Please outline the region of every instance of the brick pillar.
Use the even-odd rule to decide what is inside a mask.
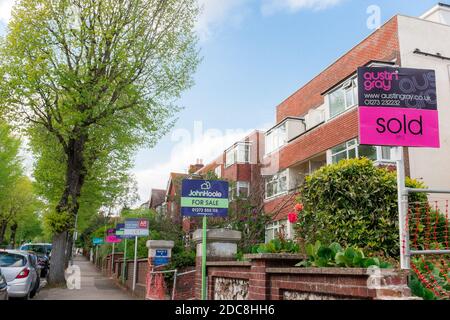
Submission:
[[[160,270],[165,265],[170,264],[171,255],[171,251],[174,245],[174,241],[154,240],[148,240],[146,244],[149,250],[148,259],[148,267],[147,272],[149,273],[153,271]],[[145,298],[151,300],[161,300],[165,299],[166,289],[164,280],[163,275],[159,274],[152,277],[153,281],[149,281],[152,283],[147,283]]]
[[[408,285],[408,279],[409,271],[402,270],[396,271],[390,270],[388,269],[368,268],[367,273],[370,275],[368,281],[368,288],[376,290],[374,300],[422,300],[419,298],[411,295],[411,291]]]
[[[268,276],[266,272],[266,268],[267,260],[253,260],[251,263],[251,268],[249,282],[249,289],[248,300],[268,300],[269,292],[269,286],[268,282],[269,282]]]
[[[227,229],[211,229],[207,231],[207,261],[228,261],[236,259],[237,245],[241,238],[241,232]],[[196,261],[195,284],[195,299],[200,301],[201,297],[202,271],[202,229],[197,229],[193,235],[193,240],[196,247]],[[212,277],[208,276],[207,279],[207,299],[213,299],[213,294],[214,290]]]
[[[249,254],[244,256],[244,258],[251,261],[251,265],[249,281],[249,289],[248,300],[270,300],[272,295],[271,290],[271,283],[270,274],[266,273],[266,268],[281,267],[293,267],[297,262],[302,260],[305,256],[298,254]]]

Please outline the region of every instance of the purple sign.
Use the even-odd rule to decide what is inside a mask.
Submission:
[[[440,148],[435,71],[431,70],[412,69],[408,68],[376,67],[364,67],[358,69],[359,97],[359,117],[360,143],[370,145],[423,147]]]

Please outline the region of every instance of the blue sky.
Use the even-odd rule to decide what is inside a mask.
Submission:
[[[183,171],[198,158],[208,161],[251,129],[264,129],[275,124],[275,107],[314,76],[372,32],[365,24],[369,16],[366,11],[369,6],[376,5],[381,9],[381,21],[384,22],[397,13],[414,16],[418,16],[436,4],[436,0],[275,0],[199,0],[204,6],[204,12],[197,26],[203,60],[195,75],[195,86],[184,94],[179,103],[185,109],[178,114],[178,120],[173,131],[167,135],[152,150],[143,149],[137,155],[133,172],[137,178],[141,200],[146,201],[151,188],[164,187],[170,171]],[[7,9],[12,0],[0,0],[0,20],[4,23],[8,18]]]

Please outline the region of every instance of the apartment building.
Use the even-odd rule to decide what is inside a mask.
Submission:
[[[436,70],[436,74],[441,148],[404,148],[406,172],[410,177],[421,180],[431,188],[450,189],[450,5],[440,3],[419,17],[396,15],[377,30],[352,48],[276,107],[276,124],[265,132],[256,130],[225,150],[213,161],[204,166],[200,161],[189,167],[189,173],[205,176],[212,171],[218,177],[232,182],[230,193],[231,206],[236,198],[248,198],[265,213],[271,215],[273,221],[266,226],[266,241],[274,238],[282,229],[287,237],[292,237],[295,232],[286,217],[294,205],[298,190],[307,176],[323,166],[345,159],[365,156],[379,165],[395,167],[394,149],[390,147],[360,145],[358,121],[358,87],[357,68],[363,66],[393,66]],[[165,202],[160,205],[161,211],[170,215],[175,223],[182,223],[184,232],[188,234],[198,227],[197,220],[181,216],[179,204],[176,200],[180,192],[180,181],[189,174],[171,173],[166,190]]]
[[[265,165],[262,171],[266,181],[266,188],[264,204],[265,212],[274,214],[274,221],[266,227],[266,240],[270,240],[283,228],[288,236],[292,235],[292,228],[287,219],[288,212],[292,210],[297,190],[307,176],[322,166],[337,162],[342,159],[365,156],[379,164],[395,165],[393,148],[388,147],[359,145],[358,132],[358,87],[357,68],[361,66],[394,66],[435,70],[437,80],[438,108],[440,120],[441,149],[419,148],[405,148],[406,170],[409,176],[423,181],[431,188],[450,188],[450,13],[450,6],[440,3],[419,18],[399,15],[393,17],[381,27],[338,59],[314,78],[276,107],[276,125],[265,133],[265,153],[262,160]]]
[[[264,154],[264,148],[265,134],[263,131],[255,130],[225,150],[213,161],[199,169],[196,173],[205,177],[208,173],[213,172],[219,178],[230,181],[230,206],[235,206],[235,209],[239,209],[237,199],[243,199],[247,200],[257,208],[263,209],[262,205],[264,196],[264,180],[261,174],[262,162],[262,158]]]

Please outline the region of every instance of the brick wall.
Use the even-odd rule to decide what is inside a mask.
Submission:
[[[410,290],[407,285],[407,273],[400,271],[382,269],[342,268],[308,268],[292,267],[301,259],[299,255],[278,254],[265,254],[261,255],[249,255],[245,257],[250,261],[245,262],[229,261],[216,261],[207,263],[208,299],[227,297],[233,297],[233,293],[239,290],[248,290],[248,300],[314,300],[359,299],[370,300],[417,299],[411,296]],[[201,272],[197,272],[197,283],[201,283]],[[200,287],[197,287],[197,299],[199,299]],[[218,283],[227,285],[218,287]],[[229,285],[229,292],[224,292]]]
[[[323,96],[320,94],[329,89],[356,71],[357,67],[364,65],[372,60],[390,61],[397,58],[400,63],[399,43],[398,36],[398,22],[396,15],[384,25],[336,61],[312,80],[288,98],[277,107],[277,123],[289,116],[301,116],[308,112],[309,109],[323,104]]]

